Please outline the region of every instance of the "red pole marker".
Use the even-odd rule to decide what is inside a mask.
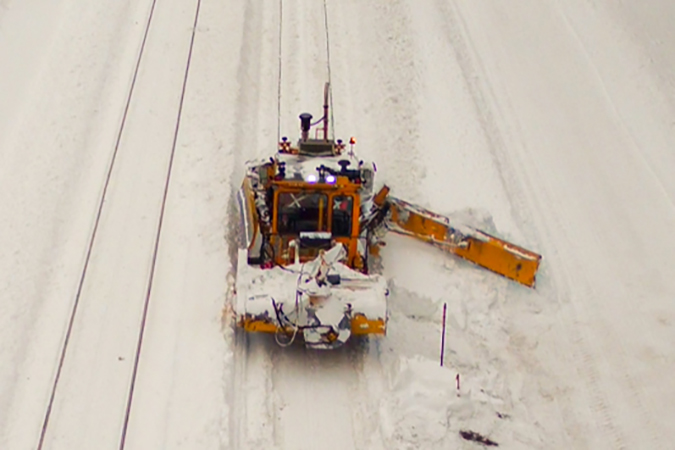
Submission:
[[[460,394],[460,376],[458,373],[456,376],[456,382],[457,396],[461,395]]]
[[[442,327],[441,348],[440,360],[440,364],[441,368],[443,366],[444,354],[445,339],[446,321],[446,311],[447,305],[445,302],[443,308]]]

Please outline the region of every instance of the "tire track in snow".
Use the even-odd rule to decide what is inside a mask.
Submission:
[[[269,416],[273,419],[274,443],[278,448],[314,448],[328,442],[340,448],[355,448],[354,419],[353,409],[360,400],[358,386],[358,375],[361,366],[352,359],[347,348],[334,351],[315,351],[306,349],[300,344],[285,348],[277,347],[271,336],[266,336],[266,351],[271,354],[273,402],[273,410]],[[330,81],[330,69],[328,65],[330,21],[331,9],[325,2],[309,2],[284,3],[283,20],[281,82],[281,133],[294,141],[299,136],[290,134],[299,129],[297,117],[301,112],[311,112],[317,119],[321,111],[323,86],[326,81]]]
[[[426,170],[422,162],[420,146],[420,125],[419,121],[421,77],[416,57],[417,49],[410,23],[410,7],[405,0],[372,1],[367,5],[357,2],[353,2],[354,14],[358,14],[356,26],[359,34],[346,49],[352,52],[360,50],[359,58],[355,63],[344,57],[334,60],[334,72],[342,71],[342,77],[347,79],[356,89],[344,90],[338,94],[362,103],[357,117],[352,118],[354,127],[344,130],[351,133],[354,128],[364,135],[357,149],[359,154],[376,162],[380,181],[385,182],[392,188],[393,195],[401,196],[415,203],[426,204],[419,187],[419,181],[425,178]],[[359,127],[357,123],[366,119],[365,127]],[[357,96],[349,95],[353,92],[361,92]],[[367,47],[362,42],[369,42]],[[373,65],[373,57],[377,58]]]
[[[285,348],[276,348],[272,350],[273,382],[275,397],[275,444],[280,448],[307,449],[320,448],[330,443],[331,447],[343,449],[355,449],[362,448],[363,437],[359,435],[360,424],[356,423],[354,411],[363,400],[359,374],[362,370],[364,352],[361,341],[355,340],[338,349],[329,351],[316,351],[296,345]]]
[[[574,303],[583,303],[588,309],[596,297],[591,286],[590,281],[570,273],[564,263],[558,263],[562,257],[558,252],[548,248],[547,257],[555,267],[560,268],[562,273],[556,277],[559,281],[556,288],[558,301],[568,305],[559,319],[562,323],[565,331],[578,330],[573,334],[567,334],[562,338],[567,344],[562,347],[570,350],[570,365],[577,378],[584,380],[583,386],[590,401],[589,407],[593,413],[591,418],[602,428],[604,436],[598,437],[590,442],[612,442],[612,448],[621,449],[630,448],[625,436],[616,424],[616,420],[608,405],[608,398],[603,389],[598,364],[605,362],[604,352],[600,348],[594,338],[590,338],[577,324],[581,321]],[[548,220],[556,223],[555,233],[547,229],[543,234],[560,241],[562,236],[569,227],[562,223],[557,216]],[[556,196],[549,192],[534,200],[539,204],[556,204]],[[563,405],[567,420],[571,420],[575,413],[571,406]],[[567,241],[571,244],[574,240],[574,236],[567,236]],[[616,345],[607,348],[611,351],[617,351]],[[583,445],[590,445],[586,439],[581,439]],[[566,286],[576,286],[574,293]],[[574,424],[573,428],[579,428],[579,424]],[[593,326],[600,325],[597,320]],[[604,326],[605,332],[610,331]],[[571,437],[579,439],[576,435]]]
[[[672,190],[659,169],[669,166],[664,158],[661,168],[654,166],[654,159],[647,156],[652,153],[642,147],[639,139],[622,112],[620,102],[613,95],[611,79],[607,80],[602,68],[602,64],[597,62],[593,51],[593,41],[583,34],[585,21],[576,20],[572,11],[573,5],[563,5],[559,2],[555,2],[557,14],[561,17],[567,30],[577,44],[578,51],[595,79],[620,135],[624,136],[631,149],[630,155],[640,163],[632,169],[637,170],[641,165],[655,182],[672,212],[675,205]],[[613,374],[619,374],[623,385],[629,388],[619,390],[630,405],[630,410],[639,412],[641,420],[636,430],[632,430],[632,434],[641,434],[640,444],[652,448],[660,448],[664,446],[663,435],[650,412],[658,409],[658,405],[645,405],[648,400],[643,383],[629,370],[624,370],[615,363]],[[597,334],[597,338],[590,340],[595,346],[597,355],[613,355],[613,360],[624,361],[630,360],[626,353],[626,341],[625,334],[619,333],[604,320],[605,315],[596,302],[589,301],[585,309],[594,309],[593,317],[600,318],[593,323],[595,327],[600,326],[601,330]],[[584,7],[583,18],[602,29],[607,28],[614,29],[611,25],[603,24],[598,9],[604,6],[582,0],[577,8]],[[592,281],[585,278],[584,296],[589,299],[597,298],[599,294]],[[648,80],[644,85],[659,85],[658,73],[647,72],[654,80]],[[626,45],[619,36],[616,40],[623,50]],[[645,64],[635,54],[631,56],[641,64]],[[603,238],[596,232],[598,242]],[[622,441],[621,445],[628,446]]]
[[[379,179],[389,184],[395,195],[404,196],[412,201],[425,201],[420,197],[418,180],[424,178],[426,170],[421,161],[419,112],[420,108],[421,74],[415,56],[418,50],[411,31],[409,6],[405,0],[360,2],[355,0],[329,1],[327,3],[331,45],[331,65],[336,138],[348,139],[352,134],[358,141],[355,150],[363,158],[376,161]]]
[[[500,168],[499,172],[502,177],[502,184],[509,196],[512,206],[512,212],[518,224],[526,227],[526,236],[535,241],[537,248],[542,248],[539,240],[543,237],[552,235],[552,231],[543,232],[534,228],[532,219],[523,217],[524,212],[530,210],[530,206],[526,201],[530,196],[525,195],[526,192],[533,192],[533,184],[526,175],[516,179],[513,165],[508,163],[506,143],[497,123],[507,123],[503,118],[498,121],[493,108],[495,96],[488,85],[480,82],[479,74],[484,74],[485,70],[480,63],[480,58],[468,38],[469,31],[457,7],[449,10],[441,6],[449,20],[450,28],[454,29],[450,41],[465,74],[467,85],[475,100],[478,114],[482,119],[486,137],[490,140],[494,159]],[[616,444],[622,445],[623,439],[619,436],[611,418],[607,415],[606,398],[595,388],[591,393],[594,397],[592,408],[603,415],[603,425]],[[584,345],[578,345],[586,342],[584,338],[576,336],[576,345],[565,347],[581,349],[583,353],[572,357],[583,362],[581,366],[582,376],[593,384],[597,383],[598,377],[593,358],[589,356]],[[567,297],[563,288],[567,283],[557,284],[551,285],[560,302]],[[555,257],[547,252],[547,259],[554,264]],[[574,417],[572,411],[568,411],[570,417]],[[574,341],[568,338],[570,344]]]
[[[535,241],[537,234],[532,219],[528,213],[530,207],[526,203],[524,193],[531,190],[528,180],[523,181],[515,175],[519,172],[509,160],[507,145],[499,124],[504,122],[492,99],[495,97],[491,86],[481,81],[485,72],[480,59],[470,39],[467,27],[462,17],[461,12],[454,2],[449,4],[441,0],[436,0],[436,8],[440,15],[445,18],[445,36],[453,52],[462,72],[466,87],[473,100],[475,108],[475,115],[480,121],[480,125],[488,142],[488,146],[497,169],[503,189],[509,200],[510,206],[510,213],[529,240],[534,242],[535,246],[539,247],[539,242]]]
[[[598,439],[598,443],[608,440],[613,444],[611,448],[622,449],[634,448],[635,443],[631,445],[627,435],[618,425],[618,419],[610,406],[610,399],[606,393],[607,381],[602,379],[601,370],[611,364],[608,354],[619,360],[628,361],[623,336],[618,334],[607,322],[607,314],[600,310],[600,306],[596,300],[601,296],[593,287],[594,283],[583,272],[572,273],[562,260],[565,256],[555,249],[548,252],[548,258],[554,266],[560,269],[557,286],[558,301],[567,305],[560,319],[566,331],[577,330],[574,334],[566,334],[567,348],[572,348],[570,364],[576,374],[587,381],[583,386],[591,402],[592,419],[600,424],[608,439]],[[629,369],[618,368],[614,367],[612,373],[618,375],[628,390],[621,390],[621,394],[631,403],[631,411],[638,410],[648,430],[640,441],[643,445],[651,441],[647,448],[663,448],[659,430],[641,398],[644,398],[642,384],[631,375]],[[566,231],[572,228],[559,216],[547,219],[555,224],[554,232],[548,231],[550,226],[546,228],[546,234],[550,233],[548,241],[552,242],[565,240],[569,247],[573,247],[576,237]],[[545,204],[561,204],[561,200],[552,192],[544,189],[542,195],[534,199],[543,208]],[[588,317],[592,317],[594,333],[591,337],[582,324]],[[572,417],[576,412],[569,407],[565,407],[567,417]],[[598,242],[602,239],[599,233],[595,232]],[[567,286],[576,286],[573,291]]]
[[[378,182],[389,184],[394,194],[420,204],[428,204],[419,183],[426,175],[421,145],[420,117],[423,68],[416,56],[419,50],[411,24],[411,3],[399,0],[363,2],[348,0],[328,2],[329,22],[331,33],[331,62],[336,136],[345,139],[352,135],[358,138],[356,150],[360,156],[376,163]],[[356,376],[350,383],[355,389],[350,395],[352,414],[352,435],[355,448],[395,448],[397,445],[389,434],[388,414],[383,414],[383,399],[392,395],[388,373],[383,365],[399,357],[400,349],[396,347],[395,334],[362,341],[355,358],[351,360]],[[394,252],[395,242],[388,242]]]
[[[268,0],[260,2],[247,2],[244,11],[241,47],[237,73],[237,96],[234,118],[236,122],[234,139],[233,166],[230,174],[231,192],[228,223],[226,235],[229,244],[232,272],[228,276],[232,291],[236,274],[237,256],[240,240],[239,216],[236,196],[243,178],[245,160],[263,157],[277,148],[277,118],[273,111],[277,111],[278,83],[278,54],[279,19],[281,2],[277,0]],[[250,448],[273,445],[271,374],[270,360],[265,347],[260,345],[260,336],[251,336],[235,328],[229,338],[233,347],[233,364],[229,394],[230,406],[229,440],[233,448]],[[232,308],[232,292],[230,292],[226,311]],[[234,328],[234,324],[226,321],[226,326]]]
[[[519,159],[516,153],[507,149],[506,138],[499,124],[510,123],[503,117],[509,112],[498,109],[492,87],[480,79],[487,79],[486,71],[476,50],[470,39],[470,34],[459,7],[437,1],[438,8],[447,19],[446,34],[464,74],[467,87],[474,100],[477,114],[489,143],[489,148],[498,167],[502,185],[508,196],[511,206],[511,213],[529,242],[533,242],[536,248],[543,248],[542,239],[549,242],[554,234],[550,227],[539,227],[530,211],[539,210],[544,205],[527,193],[536,191],[532,179],[524,171],[516,169]],[[589,392],[593,400],[592,409],[602,417],[602,425],[618,449],[623,447],[625,440],[616,427],[607,407],[607,399],[598,388],[597,360],[589,352],[587,339],[582,336],[558,338],[571,343],[563,348],[573,348],[572,361],[582,361],[577,366],[581,376],[597,387]],[[569,293],[566,288],[572,280],[561,283],[557,277],[547,277],[547,268],[543,266],[540,275],[539,290],[544,290],[555,296],[559,302],[568,303]],[[574,411],[567,410],[565,420],[575,421]],[[547,251],[546,259],[555,265],[556,256]],[[521,130],[515,129],[515,135],[522,135]],[[567,229],[559,225],[558,230]],[[569,326],[564,327],[568,330],[573,328]],[[551,204],[550,198],[545,203]],[[578,428],[577,423],[571,427]]]
[[[588,65],[591,68],[608,106],[610,107],[616,121],[620,126],[621,133],[625,135],[627,141],[630,142],[634,150],[632,154],[637,158],[648,171],[660,188],[666,201],[670,204],[671,208],[675,210],[675,191],[668,189],[672,186],[669,176],[667,181],[663,179],[663,175],[655,168],[651,159],[646,157],[634,133],[622,114],[616,102],[613,98],[607,83],[603,77],[601,70],[595,62],[585,42],[576,27],[573,23],[573,19],[565,12],[564,7],[557,5],[558,14],[563,20],[570,34],[578,44],[579,53],[582,54]]]
[[[336,439],[344,440],[345,448],[354,448],[353,430],[353,404],[359,400],[357,375],[361,364],[348,356],[338,357],[346,351],[317,354],[302,348],[278,348],[272,336],[247,334],[236,330],[233,406],[234,413],[231,425],[231,442],[238,448],[261,446],[286,448],[293,443],[301,448],[305,445],[312,445],[337,431]],[[272,88],[268,95],[260,95],[251,102],[244,88],[238,104],[244,126],[237,139],[237,146],[246,152],[248,140],[261,144],[252,146],[251,156],[264,157],[276,150],[276,136],[270,133],[267,125],[272,123],[270,111],[277,105],[281,111],[280,132],[284,135],[298,130],[297,115],[306,110],[317,113],[316,108],[321,106],[323,84],[328,78],[326,59],[326,18],[321,3],[282,3],[282,14],[275,15],[275,5],[269,4],[265,10],[249,5],[246,12],[244,41],[240,66],[241,77],[266,82],[272,70],[264,71],[265,66],[276,61],[272,56],[273,49],[281,49],[280,105],[265,103],[274,98]],[[329,398],[328,403],[335,403],[336,397],[340,408],[331,412],[331,423],[318,423],[312,431],[315,439],[306,440],[308,420],[321,417],[326,413],[325,406],[303,401],[307,396]],[[282,42],[275,42],[271,24],[274,18],[283,19]],[[233,182],[238,183],[242,175],[233,173]],[[260,29],[268,39],[260,41]],[[307,372],[302,369],[309,364],[313,368]],[[253,53],[259,59],[246,59]],[[231,225],[230,239],[234,239]],[[297,137],[288,134],[293,141]],[[262,88],[269,89],[266,83]]]
[[[568,363],[573,371],[583,382],[594,418],[603,431],[602,436],[590,436],[591,441],[599,443],[611,442],[612,448],[630,448],[625,432],[618,427],[618,419],[610,405],[610,400],[603,385],[606,381],[601,374],[603,368],[610,362],[607,355],[618,355],[620,360],[628,360],[624,355],[625,349],[621,340],[603,318],[604,314],[595,305],[599,294],[592,288],[592,282],[581,273],[571,274],[563,260],[563,255],[556,249],[546,247],[546,259],[550,261],[550,265],[564,272],[562,275],[552,276],[545,286],[564,308],[559,320],[565,332],[556,337],[566,343],[562,348],[572,348]],[[520,190],[523,200],[519,209],[526,209],[529,203],[533,205],[533,210],[545,211],[550,204],[563,204],[552,193],[544,188],[532,189],[532,176],[522,170],[521,181],[526,188]],[[548,223],[539,227],[529,226],[538,238],[547,242],[567,241],[570,247],[574,247],[575,237],[568,235],[570,227],[563,222],[564,218],[558,215],[548,218]],[[631,377],[629,373],[619,368],[624,384],[630,388],[629,392],[625,393],[634,408],[642,412],[653,440],[657,434],[657,430],[640,400],[639,383]],[[581,319],[591,316],[594,320],[593,327],[602,329],[592,337],[584,331]],[[569,405],[561,405],[565,409],[566,421],[572,419],[578,411],[571,410]],[[512,152],[515,160],[523,163],[525,155]],[[572,435],[572,439],[579,439],[587,445],[587,436]],[[584,427],[577,423],[567,423],[568,428],[579,429]],[[504,105],[514,118],[518,116],[510,105]],[[539,170],[535,163],[530,162],[528,167]],[[521,142],[519,147],[527,153],[527,148]],[[508,179],[505,186],[513,186],[512,182]],[[523,134],[521,130],[516,130],[518,136]],[[576,286],[573,292],[568,286]],[[487,98],[495,98],[491,93]],[[499,153],[505,153],[503,147]],[[584,305],[582,311],[578,305]],[[594,312],[587,315],[589,309]],[[504,124],[510,121],[501,120]],[[472,58],[479,61],[478,56]]]

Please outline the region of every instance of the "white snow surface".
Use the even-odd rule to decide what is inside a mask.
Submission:
[[[597,449],[670,448],[675,438],[675,276],[675,58],[674,3],[668,0],[617,2],[613,0],[521,0],[517,2],[430,0],[223,1],[0,0],[0,249],[0,449],[37,449],[42,434],[44,449],[254,449],[412,449],[481,448],[459,436],[462,430],[475,431],[508,449]],[[234,207],[247,160],[271,157],[281,134],[297,139],[300,112],[320,113],[324,83],[330,76],[336,138],[356,137],[359,156],[376,163],[378,181],[389,184],[395,196],[499,236],[544,255],[536,290],[527,289],[406,237],[389,235],[382,254],[390,291],[388,336],[330,352],[278,347],[270,336],[235,334],[228,319],[236,270],[238,222]],[[443,305],[447,307],[444,365],[439,364]],[[181,92],[193,31],[195,39],[184,98]],[[150,12],[154,11],[137,75],[136,66]],[[134,366],[144,316],[145,327],[137,370]],[[164,187],[169,167],[172,172],[165,204]]]

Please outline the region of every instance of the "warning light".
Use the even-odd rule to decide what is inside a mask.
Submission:
[[[357,142],[356,141],[355,137],[351,137],[349,142],[352,146],[353,145]]]

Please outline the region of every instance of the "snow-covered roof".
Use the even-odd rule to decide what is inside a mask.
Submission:
[[[339,173],[341,169],[339,162],[346,160],[351,164],[346,168],[350,170],[355,170],[359,168],[359,160],[354,153],[345,152],[341,155],[333,156],[320,156],[298,155],[278,152],[276,156],[277,162],[285,164],[286,179],[308,180],[312,176],[319,176],[318,168],[322,166]]]

